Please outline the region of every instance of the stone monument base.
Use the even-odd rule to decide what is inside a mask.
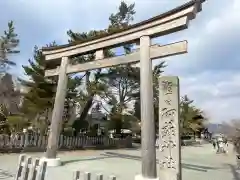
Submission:
[[[135,180],[159,180],[159,178],[150,178],[144,177],[140,174],[141,175],[136,175],[135,178]]]
[[[47,166],[50,167],[55,167],[63,165],[62,164],[60,158],[55,158],[49,159],[45,157],[44,157],[40,159],[40,163],[42,161],[46,161],[47,162]]]

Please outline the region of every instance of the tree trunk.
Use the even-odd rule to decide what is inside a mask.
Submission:
[[[93,103],[93,101],[94,95],[91,95],[91,96],[86,103],[83,110],[82,111],[80,115],[80,119],[79,117],[80,120],[85,120],[88,114],[88,112],[91,107]]]
[[[86,103],[82,111],[81,112],[80,117],[76,120],[74,121],[82,121],[86,120],[86,118],[88,114],[88,112],[91,107],[93,103],[94,94],[93,93]],[[77,128],[76,131],[78,131]],[[75,133],[74,135],[76,135]],[[74,125],[74,122],[73,123]]]
[[[119,134],[117,135],[121,134],[122,124],[122,118],[115,120],[117,121],[116,124],[116,134]]]

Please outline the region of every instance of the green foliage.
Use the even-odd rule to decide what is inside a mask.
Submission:
[[[122,114],[119,113],[115,113],[110,116],[110,121],[108,123],[108,128],[109,130],[114,129],[116,129],[116,134],[120,134],[121,132],[122,127],[123,129]]]
[[[9,113],[9,112],[5,104],[1,104],[0,107],[0,115],[3,119],[0,120],[1,122],[1,120],[5,120]]]
[[[111,113],[109,125],[108,129],[116,129],[117,134],[121,133],[121,129],[125,127],[126,128],[131,128],[131,126],[126,119],[126,115],[124,115],[124,111],[128,108],[128,104],[135,98],[131,95],[139,91],[139,84],[137,79],[139,76],[140,71],[138,67],[134,67],[129,64],[121,65],[116,67],[112,67],[104,74],[102,74],[101,80],[108,85],[108,89],[102,97],[112,108]],[[117,13],[111,15],[109,19],[110,20],[109,31],[117,29],[124,29],[128,27],[130,23],[134,19],[133,16],[135,13],[134,8],[134,4],[127,5],[125,2],[121,2],[119,9]],[[127,44],[123,46],[123,48],[126,54],[131,53],[132,48],[133,44]]]
[[[33,60],[30,59],[28,60],[29,64],[28,66],[23,66],[24,71],[27,76],[28,76],[30,80],[19,79],[22,85],[26,87],[28,91],[29,92],[25,93],[21,110],[26,116],[30,120],[31,120],[33,124],[38,125],[39,125],[40,130],[42,127],[46,127],[49,123],[48,117],[51,110],[52,110],[55,94],[56,85],[56,81],[55,80],[44,77],[44,73],[45,61],[44,57],[41,52],[37,46],[35,46],[33,56]],[[43,122],[39,122],[41,116],[45,116],[44,126]],[[55,41],[48,46],[54,46],[56,45]]]
[[[29,65],[23,67],[24,71],[30,80],[26,80],[20,79],[19,80],[23,86],[27,87],[28,91],[24,96],[23,104],[21,110],[35,126],[39,128],[41,132],[45,131],[50,123],[49,117],[51,117],[50,114],[52,111],[54,103],[56,88],[57,83],[57,79],[51,79],[44,76],[45,70],[45,59],[41,52],[37,46],[35,46],[33,56],[33,60],[29,59]],[[77,93],[76,87],[82,84],[82,79],[78,77],[72,77],[74,78],[69,77],[68,84],[68,91],[66,96],[65,105],[65,120],[71,116],[71,108],[74,104]],[[48,46],[56,46],[55,42],[48,44]]]
[[[8,73],[4,73],[0,80],[0,121],[3,123],[8,115],[15,114],[18,109],[18,103],[20,96],[20,92],[17,90],[15,90],[14,84],[13,82],[12,75]]]
[[[74,128],[67,126],[69,127],[66,127],[64,128],[62,133],[61,134],[65,136],[73,136],[74,134]]]
[[[106,78],[106,73],[104,73],[102,69],[96,69],[98,70],[88,71],[82,76],[85,80],[85,88],[79,93],[78,100],[83,108],[80,114],[79,120],[85,120],[87,116],[89,110],[94,104],[94,97],[97,95],[101,97],[106,97],[106,92],[108,92],[108,86],[105,81],[101,81],[104,75]],[[92,39],[101,37],[107,34],[115,32],[122,29],[127,26],[130,20],[132,20],[132,16],[135,12],[134,11],[134,4],[128,6],[126,3],[122,2],[119,8],[119,12],[110,16],[109,21],[110,19],[110,24],[107,30],[94,31],[79,33],[75,33],[70,30],[66,33],[70,36],[70,42],[84,42]],[[84,56],[80,56],[73,59],[72,64],[92,61],[96,58],[94,52]],[[109,50],[105,50],[104,53],[105,57],[110,57],[115,56],[113,52]],[[124,47],[126,51],[130,51],[131,45]],[[108,72],[111,73],[113,72]]]
[[[134,3],[129,5],[123,1],[122,1],[119,6],[118,11],[117,13],[113,14],[109,17],[110,24],[108,28],[108,32],[110,33],[112,32],[116,32],[120,31],[129,27],[130,25],[129,23],[133,21],[134,19],[134,14],[136,13],[134,9],[135,8],[135,4]]]
[[[19,51],[14,49],[19,45],[19,39],[16,37],[18,36],[15,32],[15,28],[12,20],[8,24],[8,29],[5,31],[3,36],[1,36],[0,41],[0,72],[5,72],[9,66],[13,66],[17,64],[15,62],[8,59],[8,54],[14,54],[19,53]]]
[[[69,42],[73,44],[76,43],[81,43],[92,40],[104,37],[109,35],[115,33],[122,31],[130,27],[131,26],[127,23],[133,20],[133,16],[131,16],[135,14],[134,8],[135,4],[130,4],[129,6],[123,1],[122,1],[119,7],[119,12],[115,14],[111,14],[110,18],[109,16],[110,23],[111,23],[107,29],[97,31],[95,30],[89,32],[77,33],[74,32],[70,30],[66,33],[70,36],[70,38]],[[121,23],[121,29],[120,26],[119,26]]]
[[[84,120],[80,120],[79,118],[77,119],[73,122],[72,127],[73,128],[77,131],[75,132],[78,132],[82,129],[88,129],[89,125],[88,121]]]
[[[8,116],[7,119],[7,123],[9,128],[11,132],[22,132],[25,127],[26,129],[29,125],[28,121],[26,119],[25,120],[23,116],[18,115],[14,115],[12,116]]]
[[[46,135],[48,130],[48,128],[50,124],[50,122],[45,119],[44,120],[40,118],[39,118],[38,114],[36,119],[36,116],[35,116],[31,119],[29,119],[29,121],[34,130],[35,130],[41,134],[39,135]]]
[[[103,93],[106,89],[106,85],[100,82],[99,80],[101,76],[102,72],[102,69],[96,69],[98,70],[87,71],[82,75],[78,75],[79,80],[84,83],[82,84],[85,88],[81,89],[77,96],[76,96],[75,100],[80,103],[82,109],[80,113],[80,118],[77,120],[81,121],[84,121],[87,117],[88,112],[94,103],[94,97]],[[70,38],[69,42],[83,42],[105,33],[105,31],[91,31],[87,33],[86,32],[80,33],[74,33],[74,32],[70,30],[66,33],[68,34]],[[95,59],[95,55],[94,53],[90,53],[90,54],[83,56],[79,56],[72,59],[72,64],[76,64],[81,63],[93,61]],[[105,57],[109,57],[113,56],[113,52],[109,51],[104,51]]]
[[[108,103],[110,105],[114,108],[116,112],[122,113],[123,110],[127,108],[127,106],[134,98],[132,94],[139,91],[139,84],[136,80],[135,76],[134,75],[138,76],[139,72],[139,68],[133,67],[132,68],[130,65],[128,65],[123,66],[111,68],[110,68],[108,72],[102,77],[102,81],[106,84],[108,84],[109,90],[104,92]]]
[[[125,115],[122,114],[117,112],[113,112],[110,117],[110,121],[108,121],[108,129],[110,130],[114,129],[116,130],[116,134],[121,134],[121,129],[130,129],[131,127],[131,126],[128,121],[125,121]]]
[[[65,101],[65,121],[63,124],[63,132],[72,134],[74,129],[78,133],[80,129],[86,129],[90,127],[87,120],[89,110],[94,107],[100,110],[101,106],[106,109],[99,101],[95,100],[96,95],[106,102],[111,109],[109,112],[110,120],[106,129],[116,129],[116,133],[120,133],[122,129],[131,129],[139,127],[138,123],[141,119],[140,96],[140,69],[132,64],[126,64],[115,67],[86,71],[85,73],[77,74],[73,77],[69,77],[67,95]],[[29,92],[24,97],[22,111],[34,125],[43,131],[47,129],[49,122],[48,118],[53,106],[56,88],[56,79],[52,79],[44,77],[45,60],[40,50],[35,46],[33,60],[29,60],[29,66],[22,66],[26,74],[30,79],[29,81],[21,80],[22,84],[29,88]],[[110,23],[107,29],[98,31],[94,30],[89,32],[76,33],[71,30],[67,32],[70,43],[80,43],[105,36],[112,33],[126,29],[131,26],[130,24],[134,18],[134,4],[129,5],[122,1],[116,14],[112,14],[109,18]],[[203,126],[203,122],[201,118],[195,118],[203,113],[191,104],[193,102],[185,96],[181,102],[181,127],[183,133],[199,131]],[[156,127],[158,127],[159,97],[159,88],[158,79],[166,66],[164,61],[154,67],[153,74],[153,84],[154,108]],[[94,51],[86,55],[80,55],[71,59],[71,64],[76,64],[94,61],[95,57]],[[71,109],[76,102],[80,103],[81,107],[80,117],[76,119],[72,124],[68,122],[71,115]],[[133,44],[127,44],[122,47],[126,54],[131,53],[133,48]],[[135,101],[134,112],[129,112],[126,116],[126,111],[130,103]],[[104,50],[105,57],[112,57],[116,55],[112,50]],[[91,132],[96,135],[96,127],[92,127]],[[52,43],[48,46],[55,46],[55,43]],[[45,119],[40,118],[44,115]],[[80,86],[82,88],[76,88]]]
[[[204,125],[207,120],[204,116],[202,111],[194,106],[192,105],[193,101],[194,100],[190,100],[186,95],[182,97],[180,104],[180,120],[181,134],[189,134],[200,132],[203,128],[204,130]],[[137,118],[141,119],[141,109],[140,100],[136,100],[134,106],[134,114]],[[155,116],[156,128],[158,128],[158,124],[159,114],[158,116],[159,111],[158,107],[158,103],[154,103],[154,110]],[[156,95],[154,92],[154,99],[157,99],[158,102],[158,96],[157,92]]]
[[[97,95],[101,97],[112,108],[110,113],[111,119],[117,119],[121,117],[123,120],[116,120],[116,122],[124,123],[123,122],[124,117],[123,112],[133,100],[139,99],[140,95],[140,69],[129,64],[125,65],[121,65],[117,67],[112,67],[103,72],[101,68],[95,71],[87,72],[83,75],[85,79],[85,85],[86,89],[80,92],[78,100],[83,108],[79,120],[83,120],[87,117],[87,113],[94,104],[94,97]],[[87,33],[73,33],[71,30],[67,32],[70,37],[70,42],[84,42],[91,39],[96,37],[100,37],[106,35],[106,32],[110,33],[118,31],[125,29],[129,27],[134,18],[133,17],[135,13],[134,8],[134,4],[129,5],[124,2],[121,2],[117,13],[113,14],[109,17],[110,24],[107,30],[95,31],[91,31]],[[164,61],[155,67],[153,75],[154,77],[154,103],[156,107],[156,117],[158,117],[158,113],[157,109],[158,105],[158,77],[162,71],[162,68],[165,68]],[[72,63],[80,63],[92,61],[94,60],[94,54],[90,54],[85,56],[76,57]],[[128,44],[123,46],[125,53],[131,53],[133,44]],[[104,51],[105,55],[110,56],[114,56],[114,53],[110,51]],[[115,124],[113,120],[110,124]],[[119,127],[122,125],[118,124],[117,127]],[[136,117],[132,118],[136,120]],[[113,125],[108,125],[111,127]]]
[[[194,133],[198,132],[202,129],[204,128],[204,121],[206,121],[206,119],[204,117],[203,112],[199,109],[192,105],[193,101],[194,100],[190,100],[187,95],[186,95],[182,97],[180,104],[180,121],[181,133],[183,134]]]
[[[30,66],[23,66],[23,68],[26,74],[30,79],[30,81],[28,81],[21,79],[20,81],[23,85],[29,89],[29,91],[25,96],[24,98],[30,103],[31,102],[33,106],[34,105],[36,109],[41,109],[45,110],[45,108],[49,108],[52,107],[53,103],[53,98],[55,95],[56,82],[45,77],[44,76],[44,70],[45,62],[44,57],[41,52],[38,48],[39,47],[35,46],[34,51],[33,60],[28,59],[29,65]],[[49,46],[53,46],[56,44],[54,43]]]

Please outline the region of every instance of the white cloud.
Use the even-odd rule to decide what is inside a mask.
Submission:
[[[178,67],[180,64],[181,70],[188,70],[191,68],[192,73],[204,70],[204,69],[217,70],[224,70],[227,68],[232,68],[236,67],[236,48],[240,43],[240,38],[239,34],[240,26],[240,21],[238,21],[240,14],[240,3],[238,3],[238,0],[235,0],[228,4],[225,9],[220,11],[213,16],[210,16],[204,20],[201,26],[195,24],[195,28],[190,27],[189,31],[185,34],[185,38],[189,40],[189,52],[184,58],[189,62],[183,63],[179,61],[173,64],[173,66],[179,69]],[[204,5],[202,13],[209,13],[204,11]],[[232,62],[229,62],[229,58],[231,58]],[[239,67],[240,63],[237,63],[237,67]],[[203,21],[202,17],[198,17]],[[192,22],[192,26],[195,21]]]
[[[239,85],[240,77],[240,72],[239,74],[228,72],[224,72],[211,77],[211,73],[204,73],[197,75],[193,78],[193,77],[184,78],[184,77],[180,78],[181,89],[182,95],[187,94],[191,98],[195,100],[195,104],[203,109],[213,121],[217,122],[225,120],[225,121],[231,119],[239,117],[239,112],[238,107],[240,100],[240,83]]]
[[[191,22],[189,29],[172,36],[171,40],[181,40],[188,39],[189,45],[188,54],[174,57],[166,59],[168,66],[165,70],[165,74],[170,75],[176,75],[180,76],[181,89],[182,95],[187,94],[196,101],[194,102],[199,106],[208,114],[212,121],[218,122],[240,117],[239,112],[237,108],[240,101],[240,95],[239,86],[240,74],[238,70],[240,68],[240,64],[238,60],[238,51],[237,49],[240,45],[240,35],[239,37],[240,23],[238,20],[240,16],[240,2],[237,0],[233,0],[224,5],[225,1],[221,1],[216,7],[216,1],[213,1],[203,4],[203,11],[198,15],[196,19]],[[209,14],[209,10],[213,10],[214,11]]]
[[[240,116],[237,109],[240,98],[239,84],[240,76],[238,69],[240,69],[240,64],[238,60],[238,47],[240,47],[240,21],[238,20],[240,16],[240,0],[213,0],[207,1],[203,5],[203,11],[198,14],[197,18],[190,23],[189,29],[184,31],[154,40],[162,44],[174,41],[187,39],[189,43],[189,52],[188,54],[166,59],[168,64],[165,74],[180,75],[181,89],[182,94],[187,94],[196,101],[194,102],[209,114],[213,121],[220,121]],[[31,57],[33,45],[37,45],[41,46],[54,40],[60,43],[67,42],[66,30],[70,29],[80,32],[95,29],[101,29],[107,27],[109,14],[114,12],[119,4],[121,0],[103,0],[105,1],[91,0],[86,1],[80,0],[45,0],[37,1],[25,0],[13,1],[0,1],[0,5],[6,15],[0,17],[0,33],[3,29],[3,26],[11,19],[15,21],[17,31],[20,35],[21,41],[21,53],[20,62],[26,64],[28,58]],[[170,9],[187,1],[188,0],[163,0],[159,1],[153,0],[127,0],[127,2],[135,2],[136,6],[136,21],[140,21],[146,19]]]

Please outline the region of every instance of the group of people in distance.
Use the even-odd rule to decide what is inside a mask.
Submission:
[[[225,148],[226,147],[228,146],[227,138],[220,137],[214,138],[212,141],[212,142],[214,149],[218,148],[217,149],[216,153],[225,153],[227,152]]]

